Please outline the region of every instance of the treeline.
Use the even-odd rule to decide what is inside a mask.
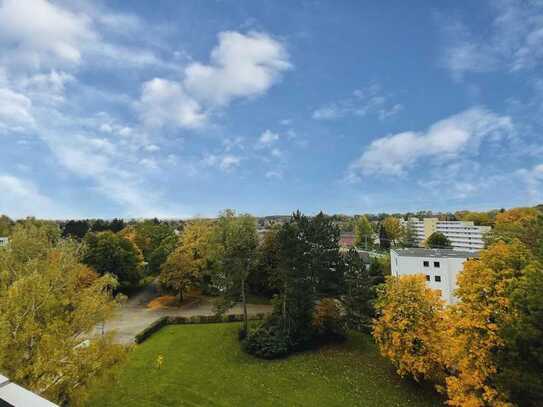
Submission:
[[[427,287],[423,276],[388,277],[384,286],[380,287],[376,304],[377,318],[373,326],[373,335],[383,355],[392,360],[401,376],[410,376],[417,380],[431,380],[447,396],[449,406],[542,406],[543,399],[543,215],[538,208],[518,208],[496,214],[494,228],[488,237],[488,248],[480,253],[480,259],[467,261],[458,277],[456,295],[459,300],[457,304],[446,306],[437,292]]]

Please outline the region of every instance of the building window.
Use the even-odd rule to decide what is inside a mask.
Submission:
[[[441,276],[437,275],[435,277],[435,282],[441,282]]]
[[[426,280],[429,281],[430,281],[430,275],[426,275]]]
[[[434,267],[437,268],[441,267],[440,266],[440,262],[436,261],[434,263]]]
[[[423,266],[425,267],[429,267],[429,261],[423,261]]]

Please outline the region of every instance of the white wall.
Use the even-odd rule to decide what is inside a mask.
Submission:
[[[453,292],[456,287],[457,275],[463,268],[463,264],[468,259],[453,257],[442,258],[434,257],[419,257],[401,256],[391,249],[391,267],[392,275],[396,276],[422,274],[430,276],[430,281],[427,281],[427,285],[433,289],[440,290],[443,299],[448,303],[454,303],[458,301]],[[441,282],[435,282],[435,276],[441,276]],[[434,262],[439,262],[439,268],[434,266]],[[428,261],[429,267],[424,266],[424,261]]]

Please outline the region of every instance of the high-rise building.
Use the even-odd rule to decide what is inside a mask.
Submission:
[[[422,219],[416,218],[410,218],[407,222],[403,221],[404,226],[410,229],[414,244],[422,247],[429,236],[435,232],[439,232],[446,236],[451,243],[453,249],[458,250],[476,251],[484,249],[485,245],[484,240],[484,235],[492,229],[488,226],[476,226],[472,221],[442,221],[437,218],[426,218]]]

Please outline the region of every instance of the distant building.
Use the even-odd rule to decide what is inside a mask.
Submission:
[[[446,236],[451,243],[453,249],[457,250],[474,251],[478,251],[484,249],[485,245],[484,240],[484,235],[492,229],[488,226],[475,226],[473,222],[469,221],[442,221],[437,218],[427,218],[421,219],[415,218],[411,218],[407,221],[402,221],[403,225],[411,231],[413,238],[413,243],[422,247],[427,238],[435,232],[439,232]]]
[[[339,244],[341,248],[350,248],[354,246],[355,237],[354,233],[348,232],[341,232],[340,237]]]
[[[457,275],[463,270],[463,266],[467,259],[478,258],[478,253],[470,251],[463,251],[448,249],[405,248],[407,249],[391,249],[390,253],[391,257],[391,271],[392,275],[397,276],[421,274],[425,276],[428,286],[433,289],[439,290],[443,299],[450,304],[455,303],[459,300],[453,295],[456,288]]]
[[[58,407],[57,405],[35,394],[12,382],[6,377],[0,374],[0,407]]]
[[[5,246],[7,245],[9,240],[8,237],[0,237],[0,247]]]

